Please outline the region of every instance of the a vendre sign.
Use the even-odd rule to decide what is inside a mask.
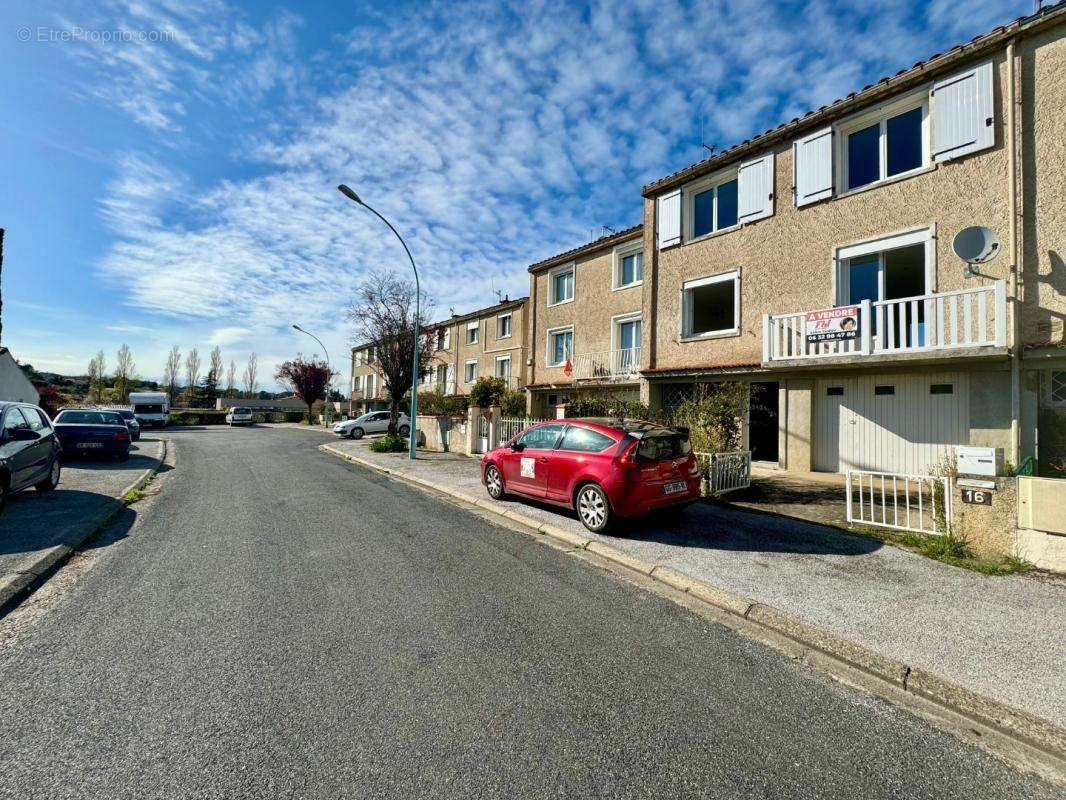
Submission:
[[[814,342],[848,340],[857,338],[859,305],[850,305],[821,310],[809,311],[805,313],[806,328],[806,337],[808,342]]]

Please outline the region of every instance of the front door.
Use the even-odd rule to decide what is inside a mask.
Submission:
[[[548,475],[554,450],[564,426],[552,423],[533,427],[521,434],[515,442],[518,448],[509,448],[504,451],[502,458],[505,484],[508,490],[534,497],[546,497]]]
[[[754,382],[750,384],[749,429],[749,448],[755,461],[777,463],[779,458],[778,389],[778,382]]]
[[[36,441],[17,440],[13,438],[15,430],[30,428],[29,424],[18,407],[10,407],[4,416],[0,442],[0,455],[9,463],[11,471],[10,486],[12,490],[22,489],[34,479]]]

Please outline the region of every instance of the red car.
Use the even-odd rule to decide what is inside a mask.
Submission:
[[[586,528],[598,533],[606,531],[616,517],[636,516],[658,509],[686,505],[700,497],[700,477],[696,460],[691,450],[687,430],[634,420],[587,418],[544,422],[529,428],[507,443],[485,454],[482,459],[482,480],[490,496],[498,500],[506,494],[520,495],[574,509]]]

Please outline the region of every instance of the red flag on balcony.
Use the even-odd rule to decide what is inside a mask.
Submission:
[[[571,360],[567,357],[563,370],[565,375],[568,377],[572,376],[573,368]]]

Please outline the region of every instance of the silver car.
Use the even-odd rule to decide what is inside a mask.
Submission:
[[[355,439],[360,439],[369,434],[376,433],[387,433],[389,425],[390,411],[372,411],[364,414],[354,419],[336,423],[332,429],[335,435]],[[410,419],[408,415],[402,412],[398,414],[397,429],[400,436],[407,436],[410,432]]]

